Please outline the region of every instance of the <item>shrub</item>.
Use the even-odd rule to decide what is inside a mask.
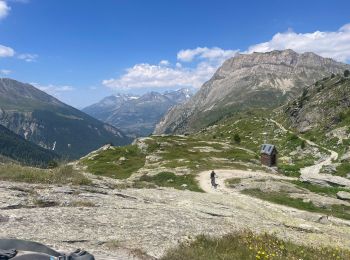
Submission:
[[[241,139],[238,133],[235,133],[233,138],[235,143],[239,144],[241,141]]]
[[[344,77],[349,77],[350,73],[350,71],[349,70],[345,70],[344,73]]]
[[[53,169],[58,167],[58,163],[55,161],[50,161],[48,164],[47,168],[49,169]]]

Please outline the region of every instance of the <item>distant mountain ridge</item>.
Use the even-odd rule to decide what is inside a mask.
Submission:
[[[71,158],[78,158],[98,148],[106,143],[112,143],[116,145],[128,144],[131,140],[124,135],[121,131],[107,124],[103,123],[80,111],[63,103],[57,99],[36,88],[29,84],[25,84],[12,79],[0,78],[0,124],[17,134],[34,143],[49,150],[53,150],[64,157]]]
[[[110,96],[103,99],[99,102],[81,110],[100,120],[110,124],[120,129],[128,135],[133,137],[146,136],[152,133],[156,124],[157,124],[163,115],[173,106],[184,102],[189,99],[192,95],[191,91],[187,89],[182,89],[175,91],[169,91],[162,93],[154,92],[149,92],[141,96],[126,94],[119,94],[115,96]]]
[[[193,132],[205,127],[230,114],[248,108],[275,107],[292,98],[299,94],[302,89],[320,79],[333,73],[343,73],[344,69],[349,69],[350,65],[338,62],[328,58],[324,58],[313,53],[308,52],[301,54],[297,53],[292,50],[283,50],[264,53],[240,54],[225,61],[209,81],[203,84],[199,91],[188,101],[172,108],[162,119],[155,129],[154,134]]]
[[[100,101],[99,102],[82,109],[82,111],[102,121],[106,121],[109,116],[124,103],[140,97],[136,95],[124,94],[119,94],[117,95],[112,95],[104,98]]]

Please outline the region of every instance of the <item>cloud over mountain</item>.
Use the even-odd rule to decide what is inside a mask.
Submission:
[[[328,57],[343,62],[350,61],[350,24],[346,24],[338,30],[333,32],[316,31],[309,33],[297,33],[291,30],[281,33],[276,33],[269,41],[252,45],[244,51],[229,49],[224,49],[217,47],[210,48],[206,47],[199,47],[191,49],[183,49],[178,52],[175,65],[164,59],[157,64],[141,63],[135,65],[127,69],[124,74],[117,78],[113,78],[102,81],[103,85],[117,90],[151,88],[162,88],[166,87],[170,88],[193,87],[198,88],[213,75],[217,68],[221,66],[224,61],[238,53],[267,52],[274,50],[292,49],[299,53],[308,52],[314,52],[324,57]]]
[[[248,48],[247,53],[258,52],[266,52],[274,50],[293,49],[293,50],[301,53],[306,52],[314,52],[324,57],[328,57],[343,62],[350,61],[350,23],[345,25],[335,32],[328,32],[316,31],[312,33],[297,33],[290,30],[286,32],[275,34],[270,41],[257,44]]]
[[[202,83],[209,79],[216,69],[221,65],[223,61],[237,53],[237,51],[231,50],[224,50],[216,47],[212,48],[203,47],[205,48],[198,47],[200,48],[192,49],[180,50],[177,55],[177,61],[175,65],[172,65],[169,61],[165,60],[160,61],[157,65],[146,63],[137,64],[132,67],[127,69],[125,74],[118,78],[114,79],[104,80],[103,85],[116,89],[121,89],[142,88],[155,87],[162,88],[166,87],[170,88],[193,87],[199,88],[202,84]],[[185,62],[186,66],[183,64],[180,62]]]

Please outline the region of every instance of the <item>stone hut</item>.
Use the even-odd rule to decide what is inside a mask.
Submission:
[[[263,144],[261,147],[261,152],[260,150],[261,158],[261,162],[262,164],[270,167],[278,165],[277,164],[277,150],[275,146],[271,144]]]

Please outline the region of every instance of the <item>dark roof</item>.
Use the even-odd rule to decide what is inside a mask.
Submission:
[[[261,146],[261,150],[260,153],[265,153],[263,154],[271,155],[273,151],[274,149],[275,151],[275,146],[270,144],[264,144]]]

